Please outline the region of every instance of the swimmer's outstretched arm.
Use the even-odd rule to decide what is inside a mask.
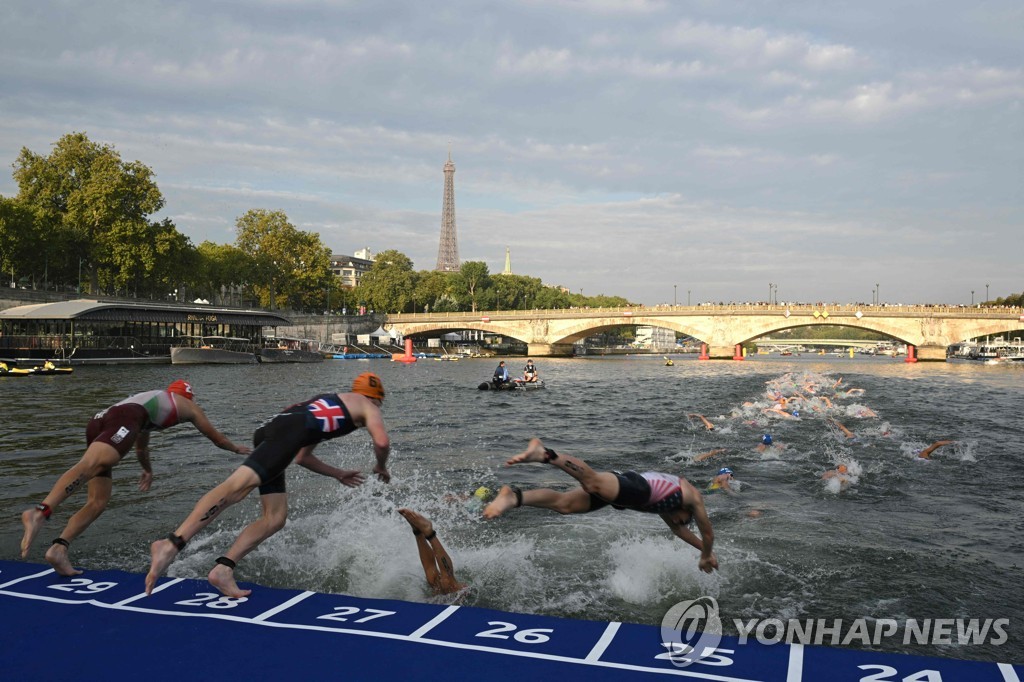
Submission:
[[[710,431],[714,430],[714,426],[704,415],[695,413],[687,415],[690,418],[697,418],[701,420],[707,430]]]
[[[704,572],[709,573],[718,568],[718,560],[712,550],[714,542],[714,532],[705,508],[701,494],[686,480],[681,478],[680,483],[683,493],[683,500],[690,500],[691,519],[695,522],[700,533],[700,538],[687,528],[686,524],[680,522],[670,513],[660,515],[676,536],[702,552],[699,561],[699,568]]]
[[[718,448],[712,450],[708,452],[702,453],[694,457],[693,462],[699,462],[726,451],[726,448]]]
[[[834,419],[830,419],[829,422],[834,425],[848,438],[853,438],[856,436],[849,429]]]
[[[926,448],[919,453],[918,456],[925,459],[929,458],[932,453],[940,447],[956,442],[952,440],[940,440],[942,441],[937,441]]]

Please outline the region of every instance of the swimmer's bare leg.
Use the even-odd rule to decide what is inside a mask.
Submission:
[[[581,459],[565,454],[559,454],[546,447],[540,439],[534,438],[529,443],[525,451],[511,458],[506,462],[506,466],[527,462],[543,462],[555,466],[579,481],[586,491],[597,495],[607,500],[614,500],[618,497],[619,485],[617,476],[609,472],[599,472],[594,470]]]
[[[83,571],[75,569],[71,563],[68,554],[68,547],[58,542],[54,542],[45,554],[45,559],[53,568],[56,573],[66,577],[70,577],[82,574]]]
[[[550,509],[561,514],[573,514],[586,513],[590,511],[590,494],[581,488],[565,492],[561,492],[546,488],[520,491],[519,496],[516,495],[515,490],[509,486],[503,486],[494,500],[483,511],[484,518],[495,518],[502,515],[505,511],[520,506]]]
[[[103,471],[108,470],[120,461],[120,456],[114,447],[95,440],[87,449],[81,460],[60,477],[48,495],[42,500],[42,505],[52,512],[82,485]],[[21,557],[25,559],[35,538],[49,514],[34,508],[21,513],[24,532],[21,544]]]
[[[44,512],[34,508],[23,511],[21,517],[24,529],[23,537],[21,541],[20,550],[20,554],[23,559],[27,557],[30,548],[35,538],[46,519]]]
[[[223,482],[201,498],[185,521],[172,534],[182,540],[182,546],[217,517],[225,509],[244,498],[261,483],[257,473],[246,465],[239,467]],[[147,595],[151,594],[159,578],[165,571],[180,550],[170,539],[162,539],[151,543],[151,566],[145,580]]]
[[[109,468],[104,475],[99,475],[88,481],[88,499],[86,504],[70,518],[64,529],[45,554],[45,558],[58,574],[68,577],[81,574],[81,570],[76,570],[70,562],[68,544],[80,536],[106,509],[112,493],[112,479],[109,475]]]

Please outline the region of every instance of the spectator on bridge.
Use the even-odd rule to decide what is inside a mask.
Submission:
[[[595,471],[581,459],[546,448],[540,439],[533,438],[525,451],[508,459],[505,466],[529,462],[546,463],[563,471],[578,481],[582,487],[565,492],[548,489],[521,490],[509,485],[503,486],[496,497],[484,510],[483,515],[491,520],[516,507],[525,506],[549,509],[564,514],[579,514],[593,512],[610,504],[615,508],[658,514],[675,535],[700,551],[699,569],[709,574],[718,568],[718,560],[712,550],[715,535],[700,492],[682,476],[657,472],[607,472]],[[700,538],[687,526],[694,521],[700,533]]]
[[[524,369],[524,381],[528,383],[533,383],[538,381],[538,373],[536,367],[531,359],[528,359]]]
[[[511,379],[504,361],[499,361],[499,365],[494,372],[492,381],[497,387],[512,380]]]

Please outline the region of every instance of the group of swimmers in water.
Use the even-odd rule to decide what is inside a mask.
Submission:
[[[841,414],[855,419],[876,419],[880,416],[872,409],[860,403],[841,405],[842,400],[864,397],[865,389],[843,387],[843,378],[835,379],[809,373],[801,375],[789,373],[767,383],[764,400],[747,401],[733,411],[731,417],[751,427],[764,426],[770,419],[799,420],[816,417],[822,418],[829,429],[844,441],[859,442],[861,438],[836,418]],[[857,481],[860,467],[853,461],[838,461],[819,476],[833,492],[841,492]],[[719,469],[705,489],[706,493],[736,493],[733,469],[726,466]],[[764,433],[753,449],[758,453],[775,455],[786,448],[769,433]],[[952,440],[939,440],[914,452],[916,461],[927,461],[937,449],[956,442]],[[693,457],[692,462],[697,463],[726,452],[727,448],[717,448]],[[714,431],[714,424],[703,414],[689,413],[687,418],[700,421],[706,431]],[[891,431],[886,423],[873,431],[883,437],[891,436]]]
[[[365,483],[363,472],[333,467],[312,454],[317,444],[365,428],[371,437],[376,460],[372,472],[384,483],[391,481],[387,465],[391,445],[380,411],[385,395],[382,380],[368,371],[356,378],[349,392],[321,394],[283,409],[255,431],[252,448],[237,444],[217,430],[198,406],[190,384],[179,379],[166,388],[138,393],[96,414],[85,428],[88,446],[80,461],[60,477],[49,494],[38,504],[22,513],[21,557],[26,558],[37,534],[56,508],[83,485],[88,487],[88,501],[69,521],[44,555],[57,573],[68,577],[81,573],[68,558],[69,544],[105,511],[112,491],[111,471],[134,446],[142,469],[138,489],[148,491],[153,479],[149,449],[149,434],[187,421],[220,448],[248,457],[230,476],[199,499],[189,516],[172,532],[151,544],[151,565],[145,581],[147,594],[153,593],[162,574],[188,541],[231,506],[259,489],[262,515],[243,529],[225,555],[216,559],[207,579],[225,596],[242,597],[250,593],[237,586],[233,572],[238,562],[284,526],[287,516],[285,471],[293,462],[351,488]],[[681,475],[652,471],[597,471],[580,458],[552,449],[534,437],[524,451],[507,459],[506,466],[535,463],[553,467],[571,476],[580,486],[564,492],[546,488],[526,490],[505,484],[495,493],[482,486],[470,496],[485,519],[495,519],[518,507],[535,507],[567,514],[587,513],[607,507],[659,515],[674,535],[699,551],[698,568],[709,574],[718,568],[712,527],[702,494],[737,493],[733,469],[723,465],[702,491]],[[837,400],[863,395],[863,389],[842,389],[842,379],[833,382],[809,375],[798,378],[788,374],[768,383],[767,402],[747,402],[733,414],[750,426],[760,426],[765,418],[796,419],[820,414],[842,438],[855,439],[855,433],[836,420]],[[456,593],[466,587],[455,578],[453,563],[428,518],[404,506],[397,511],[411,526],[428,585],[438,594]],[[825,482],[837,481],[842,490],[853,481],[850,465],[840,462],[820,475]],[[778,452],[786,447],[766,432],[754,448],[759,453]],[[859,404],[843,411],[857,418],[876,418],[876,412]],[[954,441],[940,440],[918,452],[919,459],[927,460],[937,449]],[[717,448],[693,457],[694,464],[723,454],[727,448]],[[710,419],[700,414],[689,414],[711,432],[716,429]]]

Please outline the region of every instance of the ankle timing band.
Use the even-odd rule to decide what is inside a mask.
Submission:
[[[216,559],[215,562],[217,564],[223,565],[227,567],[232,570],[236,568],[236,562],[227,557],[221,556]]]
[[[166,539],[170,541],[176,548],[179,552],[184,549],[187,543],[183,538],[177,535],[172,532],[168,535]]]

